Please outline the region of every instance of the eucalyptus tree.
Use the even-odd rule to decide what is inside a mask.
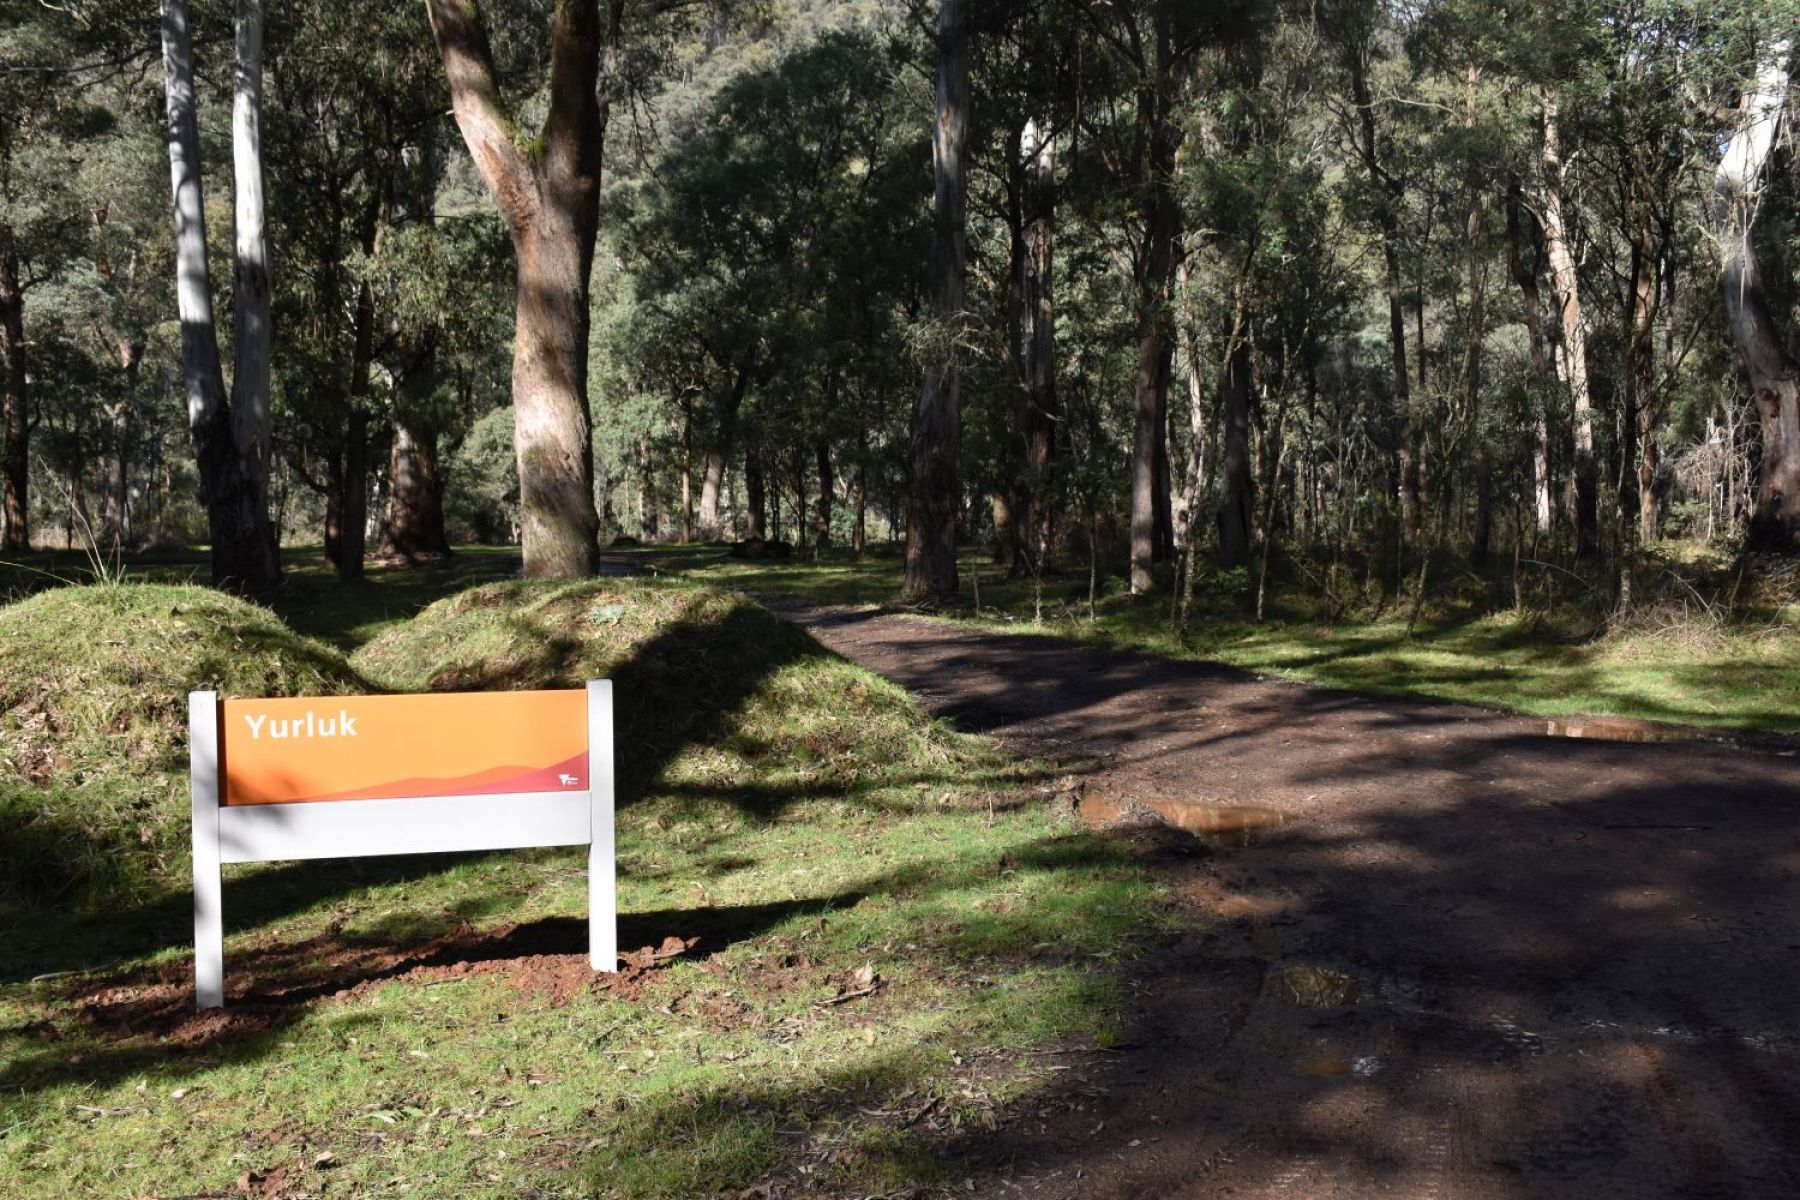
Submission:
[[[1751,545],[1761,549],[1791,549],[1800,543],[1800,365],[1776,326],[1758,261],[1754,233],[1756,216],[1790,88],[1790,63],[1793,47],[1791,26],[1765,36],[1757,47],[1755,70],[1747,83],[1714,182],[1714,218],[1721,246],[1723,294],[1728,327],[1748,374],[1762,428],[1761,478],[1750,523]]]
[[[969,123],[969,17],[966,0],[940,0],[935,39],[937,65],[932,127],[934,204],[931,250],[927,263],[930,320],[923,349],[923,387],[912,420],[910,440],[911,486],[908,509],[903,594],[912,599],[938,599],[957,592],[956,532],[959,501],[958,460],[962,418],[958,350],[963,314],[966,225],[967,140]]]
[[[232,121],[234,225],[233,278],[234,371],[227,395],[217,339],[209,265],[191,31],[186,0],[162,0],[162,38],[170,168],[175,224],[177,294],[189,425],[208,515],[214,582],[255,591],[272,586],[280,577],[279,547],[267,506],[272,429],[270,401],[270,278],[264,223],[261,119],[263,18],[261,0],[238,0],[235,20]]]
[[[588,382],[590,276],[599,224],[599,198],[610,92],[603,71],[617,61],[626,1],[557,0],[551,27],[546,116],[536,137],[524,134],[514,108],[503,95],[483,12],[476,0],[428,0],[428,11],[447,80],[454,113],[468,150],[501,211],[512,239],[516,263],[513,395],[525,574],[532,577],[563,578],[592,574],[598,567],[598,520],[593,497],[593,457]]]

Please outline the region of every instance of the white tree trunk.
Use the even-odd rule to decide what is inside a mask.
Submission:
[[[271,284],[266,243],[260,112],[261,107],[263,20],[261,0],[237,0],[232,131],[234,180],[234,350],[231,400],[233,443],[255,482],[258,503],[266,505],[271,426]]]
[[[1739,123],[1723,155],[1715,179],[1715,218],[1721,245],[1723,296],[1731,336],[1744,360],[1761,423],[1762,445],[1761,477],[1750,523],[1750,541],[1758,549],[1785,550],[1800,544],[1800,363],[1790,354],[1777,328],[1763,289],[1752,236],[1762,179],[1773,150],[1790,83],[1788,65],[1792,43],[1779,37],[1764,47],[1752,89],[1742,97]]]
[[[248,377],[241,362],[239,372],[246,385],[260,377],[259,397],[246,400],[244,412],[234,412],[225,394],[210,285],[190,30],[186,0],[163,0],[161,29],[176,251],[177,296],[190,431],[208,518],[214,583],[258,592],[280,579],[279,552],[266,501],[268,426],[268,273],[263,250],[259,153],[255,158],[254,233],[256,261],[243,264],[243,216],[239,217],[238,279],[246,279],[245,265],[252,266],[261,289],[260,310],[240,282],[237,304],[240,348],[247,338],[260,344],[260,362],[252,361]],[[258,0],[244,0],[239,11],[236,107],[247,104],[249,136],[255,142],[256,109],[260,103],[261,15]],[[240,179],[245,165],[241,140],[237,155]],[[245,211],[246,197],[238,195],[239,214]]]
[[[1563,206],[1563,182],[1559,140],[1558,97],[1551,88],[1541,90],[1543,182],[1541,192],[1542,222],[1552,288],[1562,330],[1562,354],[1559,360],[1573,402],[1578,554],[1587,555],[1597,552],[1597,468],[1595,464],[1591,399],[1587,361],[1587,326],[1581,303],[1578,277],[1568,239]]]
[[[190,430],[214,421],[225,401],[210,283],[190,31],[186,0],[163,0],[161,28],[167,111],[167,138],[175,220],[177,295],[183,368]]]

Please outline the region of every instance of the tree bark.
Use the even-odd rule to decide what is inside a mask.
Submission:
[[[108,424],[108,450],[101,525],[98,541],[102,547],[121,548],[129,538],[129,502],[130,414],[145,346],[143,342],[129,337],[121,337],[116,344],[122,376],[121,394],[117,402],[105,411]]]
[[[1572,397],[1574,418],[1574,466],[1576,497],[1576,557],[1589,558],[1598,554],[1598,472],[1595,460],[1590,386],[1587,364],[1587,328],[1580,297],[1579,282],[1565,224],[1562,167],[1560,152],[1557,93],[1547,86],[1540,91],[1542,185],[1541,214],[1552,285],[1562,330],[1561,373]]]
[[[1622,415],[1619,481],[1620,539],[1622,546],[1633,540],[1652,541],[1656,535],[1656,513],[1651,501],[1655,462],[1655,421],[1654,338],[1660,293],[1658,283],[1659,250],[1648,212],[1638,205],[1627,233],[1631,250],[1631,281],[1623,332],[1624,341],[1623,368],[1625,401]],[[1648,460],[1648,479],[1644,469]]]
[[[1480,238],[1484,185],[1477,162],[1470,160],[1466,175],[1468,207],[1465,225],[1465,243],[1469,293],[1465,357],[1465,415],[1469,436],[1473,439],[1476,506],[1470,557],[1473,566],[1484,567],[1489,553],[1493,522],[1493,461],[1481,429],[1482,376],[1487,264]],[[1467,70],[1465,127],[1473,139],[1480,69],[1472,64]]]
[[[651,459],[648,433],[641,433],[635,448],[634,458],[638,469],[638,498],[640,537],[647,542],[654,542],[658,536],[658,523],[652,484]]]
[[[15,552],[30,548],[27,500],[28,474],[28,442],[26,349],[23,326],[23,289],[20,280],[14,229],[10,223],[0,223],[0,388],[4,388],[0,400],[0,470],[0,551]]]
[[[738,414],[751,377],[750,365],[747,361],[740,364],[728,383],[727,390],[719,399],[714,442],[704,456],[702,480],[698,519],[698,534],[703,541],[719,538],[722,531],[720,509],[724,488],[726,464],[734,448]]]
[[[867,489],[866,466],[863,461],[859,459],[852,489],[852,503],[854,513],[851,548],[854,556],[859,562],[865,554],[867,542]]]
[[[1506,204],[1509,270],[1521,293],[1523,313],[1528,339],[1534,398],[1534,437],[1532,448],[1533,511],[1537,533],[1550,533],[1552,518],[1548,409],[1548,386],[1552,378],[1544,326],[1543,302],[1538,282],[1541,263],[1540,245],[1534,241],[1532,259],[1528,263],[1524,251],[1525,230],[1521,217],[1523,209],[1521,186],[1516,179],[1509,186]]]
[[[1400,230],[1398,216],[1402,187],[1401,181],[1388,172],[1384,164],[1372,93],[1368,82],[1367,45],[1353,45],[1346,56],[1354,102],[1358,113],[1358,151],[1370,186],[1383,255],[1385,289],[1388,307],[1391,373],[1396,405],[1403,418],[1399,496],[1403,538],[1416,543],[1422,532],[1421,480],[1417,449],[1417,415],[1412,411],[1410,375],[1408,370]]]
[[[216,333],[208,264],[191,40],[186,0],[163,0],[161,30],[176,249],[177,298],[189,427],[208,516],[213,582],[254,592],[273,586],[280,576],[278,543],[265,506],[268,432],[266,343],[262,365],[250,364],[251,373],[237,392],[249,410],[240,414],[226,395]],[[234,105],[234,155],[260,154],[254,121],[240,131],[237,113],[240,107],[253,111],[260,100],[261,16],[258,0],[239,0]],[[256,260],[237,266],[253,288],[260,271],[266,300],[266,261],[254,248],[261,243],[261,211],[246,211],[248,195],[238,202],[239,222],[249,226],[236,241],[238,258],[254,253]],[[262,327],[240,332],[240,345],[258,354],[257,338],[267,339],[266,305],[246,296],[249,321]],[[260,181],[259,161],[239,167]]]
[[[1043,569],[1050,542],[1051,513],[1049,499],[1057,408],[1055,362],[1053,265],[1054,237],[1054,136],[1048,128],[1028,120],[1021,136],[1020,154],[1023,160],[1023,230],[1019,268],[1021,388],[1017,418],[1024,451],[1024,494],[1015,508],[1017,554],[1013,565],[1035,573]]]
[[[1137,344],[1130,505],[1130,586],[1133,594],[1144,594],[1154,587],[1153,562],[1167,554],[1167,542],[1172,540],[1172,521],[1169,516],[1166,431],[1167,395],[1172,359],[1170,296],[1174,278],[1179,212],[1171,187],[1179,134],[1168,111],[1170,100],[1160,87],[1145,87],[1139,98],[1139,110],[1149,147],[1146,184],[1145,244],[1137,259],[1134,298]]]
[[[532,153],[527,153],[498,89],[486,30],[477,0],[428,0],[428,11],[446,73],[456,120],[473,158],[506,221],[515,251],[517,292],[513,373],[513,396],[525,575],[536,578],[571,578],[594,574],[598,567],[598,520],[593,498],[593,467],[587,373],[590,271],[596,238],[604,124],[600,92],[602,55],[618,43],[624,0],[612,0],[604,27],[597,0],[558,0],[553,18],[548,115]]]
[[[967,31],[961,0],[941,0],[937,30],[938,57],[933,142],[935,188],[933,237],[928,268],[932,291],[932,318],[937,327],[926,357],[921,397],[913,417],[909,447],[912,471],[903,594],[913,600],[944,599],[957,593],[956,519],[959,506],[958,457],[961,417],[956,343],[962,314],[966,211],[966,149],[969,94]]]
[[[261,0],[238,0],[235,36],[236,63],[232,111],[234,208],[233,365],[230,405],[234,438],[247,470],[258,510],[267,511],[267,486],[271,458],[271,378],[272,332],[271,285],[265,232],[261,126],[263,21]]]
[[[744,450],[745,456],[745,484],[748,508],[746,523],[746,539],[767,539],[767,500],[765,480],[759,449],[753,439],[746,439]]]
[[[437,430],[398,411],[393,415],[388,496],[383,521],[383,550],[411,562],[426,557],[446,555],[450,552],[443,511],[444,487]]]
[[[340,527],[336,564],[339,578],[346,581],[363,579],[367,536],[369,489],[369,417],[364,411],[352,406],[345,434]]]
[[[820,487],[816,508],[814,527],[816,551],[822,551],[828,548],[831,538],[831,524],[834,483],[829,441],[820,438],[815,445],[815,455]]]
[[[1749,525],[1749,545],[1757,550],[1790,551],[1800,545],[1800,366],[1778,332],[1759,271],[1753,235],[1757,203],[1764,173],[1773,150],[1790,82],[1788,72],[1789,41],[1781,37],[1764,48],[1753,89],[1742,98],[1740,119],[1715,175],[1714,220],[1721,233],[1723,298],[1732,339],[1744,361],[1762,427],[1761,477]]]
[[[1219,389],[1223,434],[1220,498],[1217,520],[1219,542],[1217,559],[1222,567],[1230,568],[1248,564],[1253,510],[1250,434],[1251,412],[1251,353],[1247,333],[1239,328],[1231,333]]]

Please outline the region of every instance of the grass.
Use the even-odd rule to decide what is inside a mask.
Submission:
[[[0,747],[34,755],[31,779],[7,772],[4,844],[40,835],[35,859],[80,867],[12,880],[0,919],[0,1196],[179,1195],[728,1196],[769,1181],[810,1191],[870,1194],[961,1179],[970,1138],[1056,1103],[1055,1075],[1030,1048],[1113,1042],[1124,1030],[1124,965],[1169,937],[1175,923],[1158,883],[1118,846],[1075,829],[1036,769],[923,717],[904,694],[728,592],[682,580],[480,584],[422,608],[429,585],[374,577],[358,604],[314,616],[307,637],[272,611],[175,583],[61,589],[0,608]],[[573,681],[607,673],[620,687],[622,934],[627,947],[698,936],[692,950],[609,988],[592,988],[580,967],[585,888],[580,852],[555,851],[228,868],[227,979],[257,995],[211,1018],[190,1018],[181,692],[202,683],[245,694],[443,687],[532,687]]]
[[[1405,609],[1390,605],[1383,617],[1326,621],[1318,616],[1316,595],[1288,580],[1273,581],[1269,621],[1250,620],[1244,600],[1251,587],[1242,573],[1212,573],[1198,597],[1187,642],[1174,635],[1167,597],[1131,597],[1117,577],[1102,577],[1093,620],[1088,618],[1086,574],[1046,579],[1043,622],[1035,622],[1031,581],[1008,581],[984,558],[963,557],[964,605],[941,614],[1015,632],[1041,633],[1179,657],[1188,657],[1379,695],[1412,696],[1475,704],[1535,716],[1602,714],[1734,729],[1800,731],[1800,604],[1764,598],[1729,620],[1719,615],[1732,576],[1716,564],[1672,562],[1653,579],[1664,594],[1636,620],[1610,628],[1564,603],[1529,612],[1493,611],[1488,592],[1443,598],[1409,639]],[[746,563],[695,548],[662,557],[662,568],[770,596],[820,603],[864,605],[889,603],[899,592],[900,563],[890,555],[857,562],[836,555],[819,562]],[[1671,582],[1710,568],[1719,578],[1705,603]],[[974,610],[971,580],[980,572],[980,612]]]

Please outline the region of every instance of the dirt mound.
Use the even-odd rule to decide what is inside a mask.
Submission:
[[[162,585],[117,585],[53,589],[0,609],[0,905],[93,908],[139,896],[185,879],[187,871],[187,693],[209,689],[240,695],[338,694],[363,688],[355,672],[336,651],[295,633],[268,610],[207,588]]]
[[[898,773],[990,752],[926,719],[905,693],[825,651],[811,636],[740,595],[678,580],[599,579],[556,585],[512,582],[479,586],[439,602],[357,651],[352,663],[372,680],[396,690],[505,690],[580,686],[586,679],[611,678],[617,688],[615,719],[621,745],[632,749],[618,760],[623,801],[629,802],[656,786],[739,787],[752,771],[763,794],[778,796],[784,785],[870,783],[872,765]]]

